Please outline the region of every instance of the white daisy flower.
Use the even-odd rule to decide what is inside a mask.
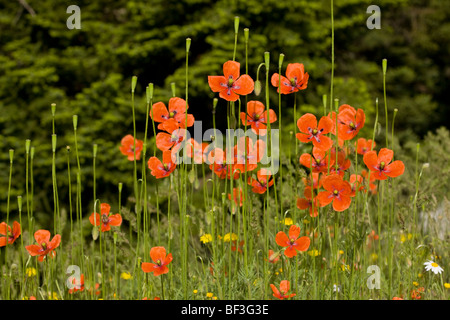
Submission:
[[[426,271],[430,271],[430,270],[436,274],[439,274],[443,272],[445,270],[441,267],[435,262],[431,260],[428,261],[424,263]]]

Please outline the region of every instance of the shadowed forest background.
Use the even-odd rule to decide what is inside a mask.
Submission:
[[[298,114],[322,111],[322,95],[329,94],[331,69],[331,33],[329,1],[291,0],[209,1],[203,0],[85,1],[27,0],[35,14],[31,14],[19,2],[2,0],[0,6],[0,175],[1,212],[5,212],[9,164],[8,149],[15,149],[12,197],[25,194],[25,140],[29,138],[36,151],[34,160],[35,208],[37,219],[50,219],[52,210],[51,145],[52,118],[50,104],[56,102],[57,164],[59,199],[63,204],[68,197],[67,178],[67,145],[74,147],[72,116],[78,114],[78,138],[85,198],[83,202],[84,212],[92,210],[92,144],[98,144],[97,172],[97,195],[110,204],[117,202],[117,183],[124,182],[124,198],[132,193],[132,164],[119,153],[120,139],[127,134],[132,134],[130,87],[132,75],[138,76],[136,107],[138,138],[143,139],[146,106],[145,89],[149,82],[155,85],[154,102],[163,101],[166,105],[171,95],[170,83],[176,83],[177,95],[184,99],[185,67],[185,38],[192,38],[189,60],[189,110],[197,120],[202,120],[204,130],[212,126],[212,99],[216,96],[207,85],[207,76],[221,74],[223,63],[232,58],[234,39],[233,17],[241,17],[236,60],[244,67],[245,53],[243,28],[250,28],[249,57],[249,74],[255,81],[257,67],[264,59],[265,50],[271,53],[271,73],[278,72],[278,59],[280,52],[285,54],[283,73],[288,63],[301,62],[310,76],[308,88],[297,95]],[[385,124],[381,64],[383,58],[388,59],[387,84],[387,98],[390,115],[396,107],[399,111],[395,120],[397,157],[415,159],[416,143],[421,142],[420,162],[429,162],[431,167],[425,189],[432,190],[437,180],[441,187],[433,195],[442,199],[448,190],[449,161],[450,14],[449,1],[429,0],[336,0],[335,5],[335,51],[336,61],[334,85],[335,98],[356,108],[365,108],[367,119],[365,130],[370,133],[374,125],[375,99],[380,101],[380,123]],[[293,97],[283,97],[284,137],[294,128]],[[68,5],[77,4],[81,10],[81,30],[69,30],[66,25]],[[366,25],[368,6],[373,4],[381,7],[381,29],[369,30]],[[216,116],[219,129],[226,126],[226,103],[219,100]],[[277,91],[271,90],[272,104],[277,105]],[[383,141],[385,132],[381,128],[376,140]],[[264,90],[259,98],[252,93],[248,99],[259,99],[264,96]],[[15,212],[17,206],[13,200],[10,209]],[[75,166],[73,151],[69,160]],[[260,80],[265,81],[264,73],[260,73]]]

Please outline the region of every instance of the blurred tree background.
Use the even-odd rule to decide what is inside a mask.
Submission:
[[[1,213],[5,212],[9,166],[8,149],[15,149],[11,209],[15,210],[15,196],[25,194],[25,140],[30,138],[36,150],[34,162],[35,212],[51,217],[53,210],[51,170],[51,146],[52,120],[50,104],[56,102],[57,164],[60,201],[67,207],[67,145],[71,146],[72,182],[76,182],[72,115],[79,115],[78,130],[85,212],[92,210],[92,144],[98,144],[97,175],[98,195],[103,202],[117,203],[117,183],[124,182],[124,198],[132,193],[132,163],[119,153],[120,138],[132,132],[130,83],[133,75],[139,76],[136,99],[138,138],[142,140],[145,123],[145,87],[149,82],[155,85],[155,101],[167,103],[171,96],[170,83],[176,83],[178,96],[184,98],[185,68],[185,38],[192,38],[189,73],[189,111],[208,128],[212,121],[212,100],[215,96],[208,87],[207,76],[222,74],[222,63],[232,58],[234,41],[234,16],[240,16],[240,28],[236,59],[241,63],[243,73],[245,63],[244,28],[250,28],[249,59],[249,75],[255,80],[257,66],[263,61],[265,50],[271,53],[271,74],[277,71],[279,53],[285,53],[283,73],[287,63],[302,62],[310,76],[308,87],[298,95],[299,115],[305,112],[322,113],[322,94],[329,94],[331,62],[330,0],[277,0],[219,1],[203,0],[95,1],[27,0],[28,9],[19,1],[0,1],[0,189]],[[367,114],[366,132],[372,131],[376,97],[380,102],[380,122],[384,125],[384,108],[381,65],[382,58],[388,58],[387,86],[388,104],[391,115],[394,108],[399,110],[396,120],[396,131],[401,145],[405,141],[418,141],[430,131],[434,132],[440,126],[448,126],[450,74],[450,6],[448,0],[336,0],[334,9],[335,25],[335,97],[357,108],[364,108]],[[78,5],[81,10],[81,30],[69,30],[65,23],[70,14],[65,11],[69,5]],[[381,29],[369,30],[366,25],[368,5],[378,5],[381,10]],[[293,130],[295,124],[292,114],[293,97],[283,96],[284,130]],[[216,114],[219,128],[226,126],[226,104],[220,100]],[[271,107],[277,106],[277,93],[271,88]],[[264,92],[257,98],[253,93],[249,98],[264,101]],[[379,137],[381,146],[384,138],[382,129]],[[260,80],[266,80],[261,72]]]

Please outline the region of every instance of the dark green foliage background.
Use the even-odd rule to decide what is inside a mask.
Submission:
[[[75,168],[72,115],[79,115],[79,146],[83,170],[84,212],[92,210],[92,144],[98,144],[97,176],[98,196],[104,202],[117,203],[117,183],[124,182],[124,197],[132,193],[132,163],[119,153],[120,138],[132,132],[130,81],[133,74],[138,76],[136,104],[137,114],[138,138],[142,139],[145,125],[145,86],[151,82],[155,84],[155,101],[167,102],[171,96],[170,83],[177,83],[177,95],[184,98],[185,69],[185,38],[192,38],[189,73],[189,109],[206,129],[212,120],[211,110],[213,94],[207,84],[207,76],[221,74],[223,63],[232,58],[234,39],[233,21],[235,16],[241,17],[237,56],[244,72],[245,58],[243,28],[250,28],[249,73],[254,80],[265,51],[271,52],[272,68],[270,74],[277,71],[279,53],[285,53],[285,63],[302,62],[310,76],[308,89],[299,94],[299,114],[306,112],[322,113],[322,94],[329,94],[331,58],[330,4],[328,0],[289,0],[209,1],[205,0],[91,1],[27,0],[37,14],[32,16],[16,1],[1,0],[0,6],[0,195],[2,216],[6,209],[6,195],[9,170],[8,149],[15,149],[11,209],[15,210],[15,196],[25,194],[25,139],[31,139],[36,151],[34,165],[35,193],[35,212],[50,218],[53,211],[51,175],[51,103],[57,103],[56,130],[58,137],[57,167],[60,200],[66,208],[67,196],[66,145],[72,146],[70,164]],[[365,110],[367,115],[366,138],[373,128],[375,97],[380,99],[380,122],[384,124],[381,59],[388,58],[388,73],[387,77],[389,110],[400,109],[395,122],[399,145],[416,142],[439,126],[449,126],[448,88],[450,84],[450,8],[448,0],[335,0],[335,95],[340,101]],[[66,8],[74,3],[81,8],[81,30],[68,30]],[[381,30],[367,30],[367,7],[373,4],[381,7]],[[292,114],[293,97],[283,97],[284,132],[295,129]],[[217,113],[218,127],[226,128],[225,103],[220,100]],[[277,93],[272,87],[271,106],[277,106]],[[381,147],[384,138],[382,129],[377,141]],[[264,90],[261,96],[250,95],[249,99],[264,99]],[[262,73],[259,79],[266,81]]]

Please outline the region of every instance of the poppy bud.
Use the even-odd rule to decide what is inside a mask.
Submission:
[[[96,158],[97,154],[98,145],[97,144],[93,144],[93,157]]]
[[[10,163],[13,163],[14,151],[14,149],[10,149],[9,152]]]
[[[383,59],[382,62],[383,74],[386,74],[387,68],[387,59]]]
[[[147,104],[150,104],[151,99],[152,101],[153,95],[153,90],[154,88],[153,83],[149,83],[149,84],[146,88],[146,92]]]
[[[26,145],[26,154],[28,155],[29,153],[31,141],[32,140],[28,139],[26,141],[25,147]]]
[[[77,129],[78,117],[77,115],[73,115],[73,125],[75,132]]]
[[[118,187],[120,193],[122,191],[123,183],[121,182],[119,182]]]
[[[234,23],[235,33],[238,33],[239,25],[239,17],[237,16],[235,16]]]
[[[254,91],[255,95],[259,96],[260,92],[261,94],[262,85],[260,80],[256,80],[254,84]]]
[[[270,58],[270,52],[264,52],[265,64],[266,70],[270,69],[269,68]]]
[[[137,76],[133,76],[132,79],[131,92],[134,93],[136,87],[137,81]]]
[[[53,103],[52,102],[51,107],[52,116],[55,116],[56,106],[56,105],[57,104]]]
[[[189,38],[187,38],[186,41],[186,52],[189,52],[191,43],[191,39]]]
[[[279,68],[281,69],[284,59],[284,55],[285,54],[281,53],[279,59]]]
[[[18,211],[21,212],[22,210],[22,196],[17,196],[18,206]]]
[[[244,34],[245,42],[247,43],[249,39],[249,29],[247,28],[244,29]]]

